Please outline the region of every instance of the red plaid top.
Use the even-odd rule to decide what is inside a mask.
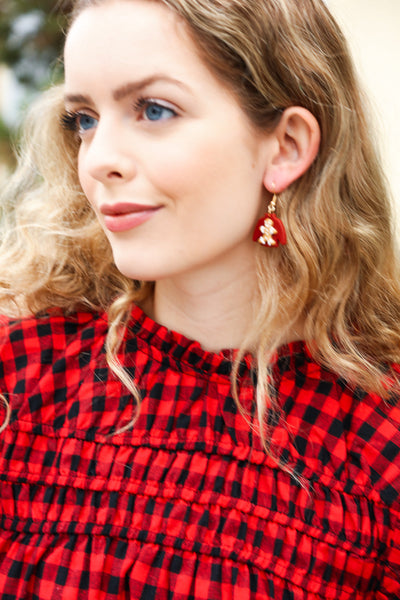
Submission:
[[[45,319],[28,319],[3,327],[7,340],[1,350],[1,389],[12,405],[12,422],[0,436],[0,596],[1,600],[116,599],[171,600],[348,600],[400,598],[400,407],[386,406],[378,396],[351,392],[340,378],[316,364],[302,341],[281,348],[275,367],[279,398],[288,426],[277,425],[273,441],[311,486],[302,487],[265,456],[255,435],[237,410],[229,389],[231,364],[226,355],[206,352],[196,343],[153,322],[138,308],[134,307],[122,359],[144,395],[140,419],[131,432],[109,435],[132,418],[132,398],[106,367],[104,348],[107,324],[106,315],[81,313],[67,318],[55,315]],[[243,404],[251,406],[252,388],[245,365],[240,376],[240,394]]]

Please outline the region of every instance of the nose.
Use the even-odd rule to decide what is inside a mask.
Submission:
[[[126,181],[131,179],[136,176],[137,168],[136,162],[133,152],[132,144],[128,142],[126,130],[115,123],[111,121],[99,122],[89,141],[83,140],[80,149],[80,153],[79,160],[81,173],[84,172],[91,177],[103,183],[115,183],[119,181]]]

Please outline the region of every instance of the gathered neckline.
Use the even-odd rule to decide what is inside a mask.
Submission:
[[[216,353],[203,348],[199,342],[156,322],[144,312],[140,306],[133,305],[131,312],[131,317],[128,323],[128,330],[144,343],[159,351],[163,356],[167,356],[175,362],[186,365],[204,374],[215,373],[221,375],[229,376],[232,370],[233,363],[237,354],[238,349],[224,349]],[[293,357],[300,354],[310,359],[312,356],[304,340],[296,340],[287,343],[278,348],[276,354],[276,362]],[[251,354],[249,353],[242,358],[239,376],[249,372],[252,360]]]

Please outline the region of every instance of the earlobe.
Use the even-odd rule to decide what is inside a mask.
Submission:
[[[290,107],[283,112],[279,123],[273,133],[275,151],[273,151],[269,159],[269,163],[265,173],[264,184],[267,190],[279,193],[283,191],[306,172],[317,156],[320,142],[320,128],[318,122],[312,113],[303,107]]]

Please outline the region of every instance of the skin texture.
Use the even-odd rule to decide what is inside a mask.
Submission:
[[[310,148],[312,117],[305,109],[288,109],[275,132],[259,132],[251,125],[232,94],[214,76],[201,59],[182,22],[162,4],[121,0],[86,9],[72,25],[65,48],[66,110],[73,116],[81,141],[79,156],[79,177],[84,192],[96,212],[110,242],[117,267],[129,278],[156,281],[154,300],[146,309],[159,322],[197,339],[210,349],[239,345],[245,333],[255,292],[255,257],[259,249],[251,239],[255,224],[266,208],[271,191],[283,189],[306,169],[313,157]],[[118,211],[128,213],[126,219],[118,218]],[[129,222],[129,212],[136,214]]]

